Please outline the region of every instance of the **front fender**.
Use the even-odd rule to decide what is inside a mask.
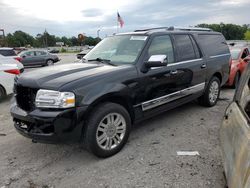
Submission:
[[[130,88],[123,84],[115,83],[108,83],[110,84],[100,85],[98,86],[100,87],[95,87],[87,92],[85,94],[79,105],[81,106],[86,105],[91,105],[91,104],[101,100],[104,98],[109,97],[115,97],[119,96],[120,97],[125,98],[128,100],[132,100],[131,97],[132,96],[133,96],[131,88]]]

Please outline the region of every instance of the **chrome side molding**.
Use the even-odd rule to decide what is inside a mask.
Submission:
[[[157,98],[141,103],[142,109],[144,111],[151,109],[156,107],[170,102],[188,95],[199,92],[200,91],[204,90],[205,86],[205,82],[182,90]]]

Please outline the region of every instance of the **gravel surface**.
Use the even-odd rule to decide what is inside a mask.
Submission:
[[[9,111],[10,103],[10,97],[0,103],[0,181],[0,188],[15,187],[26,187],[33,188],[40,187],[44,188],[55,187],[89,187],[93,188],[98,187],[154,187],[158,188],[162,187],[179,188],[223,188],[225,183],[220,153],[219,138],[219,129],[225,109],[233,98],[234,90],[226,88],[222,90],[221,97],[216,107],[208,108],[202,107],[193,102],[164,113],[134,126],[128,142],[122,151],[116,155],[107,159],[99,159],[85,151],[82,147],[77,144],[67,145],[51,145],[47,144],[33,143],[28,139],[21,136],[15,131]],[[177,151],[198,151],[200,156],[177,156]]]

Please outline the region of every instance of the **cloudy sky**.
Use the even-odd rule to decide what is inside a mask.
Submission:
[[[117,9],[125,22],[124,28],[118,30],[124,32],[143,28],[163,26],[192,26],[201,23],[218,23],[222,22],[226,23],[245,24],[250,24],[250,0],[160,0],[65,0],[67,1],[59,0],[0,0],[0,28],[4,28],[7,33],[17,30],[22,30],[33,35],[43,32],[46,28],[49,33],[60,36],[77,36],[78,33],[85,33],[86,35],[96,37],[98,28],[101,29],[100,33],[101,37],[116,32],[117,19],[116,15]]]

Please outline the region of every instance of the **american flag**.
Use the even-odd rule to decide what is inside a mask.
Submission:
[[[119,22],[121,29],[123,27],[124,23],[123,19],[122,18],[119,13],[118,11],[117,13],[117,21]]]

